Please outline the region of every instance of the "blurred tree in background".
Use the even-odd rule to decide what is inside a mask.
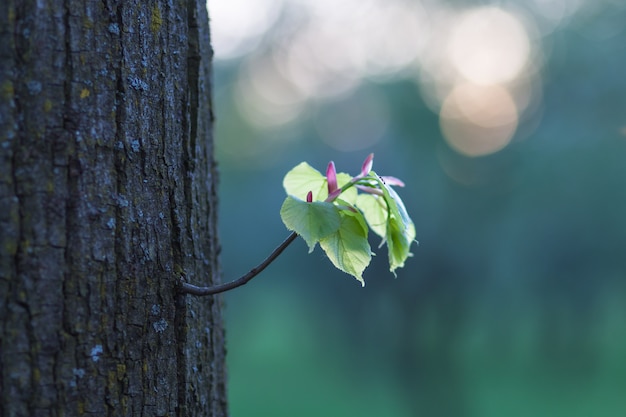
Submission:
[[[225,276],[237,276],[266,255],[287,233],[278,216],[283,193],[280,181],[289,168],[304,159],[321,170],[331,158],[340,166],[357,166],[367,153],[375,151],[377,170],[402,178],[408,184],[401,194],[415,223],[420,244],[395,281],[388,276],[384,256],[376,256],[364,276],[367,286],[363,289],[322,260],[321,250],[307,256],[304,242],[297,243],[257,281],[228,295],[230,394],[233,415],[302,416],[334,415],[387,416],[611,416],[626,414],[626,258],[626,106],[626,5],[613,1],[503,1],[499,2],[370,0],[340,2],[295,0],[233,1],[209,0],[209,11],[215,24],[217,145],[222,174],[221,232]]]

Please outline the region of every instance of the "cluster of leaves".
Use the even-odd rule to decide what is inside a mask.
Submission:
[[[372,170],[373,154],[370,154],[363,164],[360,174],[354,177],[344,173],[337,173],[333,161],[329,163],[325,176],[305,162],[301,163],[286,174],[283,183],[287,195],[280,212],[282,220],[288,229],[295,232],[305,240],[311,253],[318,242],[335,266],[339,269],[354,276],[364,287],[363,272],[370,262],[372,253],[368,240],[369,227],[383,239],[380,246],[387,243],[390,271],[395,274],[396,268],[403,267],[406,259],[411,256],[410,247],[415,238],[415,228],[399,196],[390,186],[404,186],[403,182],[393,177],[379,176]]]

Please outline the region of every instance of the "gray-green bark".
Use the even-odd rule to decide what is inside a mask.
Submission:
[[[210,89],[211,53],[205,2],[201,0],[142,1],[84,0],[3,0],[0,11],[0,416],[67,416],[88,414],[100,416],[226,416],[223,328],[219,300],[211,297],[199,299],[177,295],[178,280],[183,270],[193,283],[218,284],[216,220],[216,171],[213,159]]]

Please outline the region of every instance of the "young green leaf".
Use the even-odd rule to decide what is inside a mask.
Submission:
[[[341,224],[338,230],[330,235],[320,240],[320,245],[334,265],[339,269],[354,276],[364,287],[365,283],[362,277],[362,273],[369,264],[371,259],[371,249],[367,240],[368,230],[367,225],[361,213],[348,210],[340,210]]]
[[[387,206],[383,198],[380,196],[369,194],[359,194],[357,198],[356,205],[362,212],[367,222],[372,230],[384,240],[386,238],[387,220]]]
[[[339,210],[334,204],[330,203],[315,201],[309,203],[289,195],[285,200],[281,208],[280,213],[283,222],[289,230],[294,231],[304,239],[309,247],[309,253],[312,252],[317,242],[337,231],[340,227],[341,221]]]
[[[283,180],[283,186],[287,194],[304,200],[308,192],[312,191],[314,201],[324,201],[328,196],[327,179],[318,171],[305,162],[302,162],[287,173]],[[341,193],[343,199],[353,204],[355,203],[357,195],[357,189],[351,188]],[[336,174],[338,188],[340,188],[349,182],[352,178],[349,174],[343,173]]]
[[[395,274],[395,268],[403,267],[406,259],[411,256],[410,247],[415,238],[415,229],[413,223],[409,217],[405,207],[399,196],[392,188],[388,186],[379,178],[380,185],[383,192],[383,196],[388,207],[388,212],[386,238],[386,242],[388,246],[388,251],[390,267],[390,271]]]
[[[323,201],[327,195],[327,182],[325,177],[318,171],[305,162],[302,162],[287,173],[283,180],[283,186],[287,194],[298,198],[304,200],[308,192],[312,191],[314,201]],[[324,197],[320,196],[325,193]]]
[[[384,195],[387,200],[390,199],[396,204],[391,205],[392,215],[398,214],[402,222],[406,226],[413,224],[403,203],[399,195],[395,191],[395,190],[383,182],[382,183],[382,188]]]
[[[360,174],[354,177],[344,173],[337,173],[333,161],[328,164],[325,176],[304,162],[289,171],[282,182],[288,196],[281,210],[281,216],[286,226],[304,238],[311,252],[318,242],[336,267],[347,273],[352,275],[364,285],[362,277],[363,272],[371,260],[372,253],[367,241],[368,225],[377,234],[383,238],[383,243],[387,243],[390,269],[395,274],[396,269],[403,266],[406,259],[411,256],[410,247],[415,238],[415,228],[400,197],[389,185],[404,186],[402,181],[394,177],[380,177],[372,170],[373,154],[370,154],[363,164]],[[361,190],[365,194],[358,194],[357,190]],[[306,197],[307,202],[301,201]]]
[[[395,274],[395,269],[403,267],[406,259],[411,256],[410,247],[415,238],[415,229],[413,224],[399,195],[378,176],[372,171],[371,176],[378,184],[378,188],[383,195],[360,195],[357,201],[357,205],[363,212],[371,228],[378,234],[382,236],[387,244],[390,268],[390,271]]]
[[[406,259],[413,254],[410,253],[410,246],[415,238],[415,230],[412,223],[407,226],[393,217],[388,221],[386,242],[388,246],[388,251],[390,270],[395,276],[395,269],[403,267]]]

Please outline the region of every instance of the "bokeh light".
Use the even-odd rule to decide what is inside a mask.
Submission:
[[[207,4],[210,11],[212,44],[218,48],[217,59],[231,59],[239,57],[251,51],[259,46],[262,37],[278,18],[282,7],[282,0],[257,0],[253,1],[243,0],[207,0]]]
[[[539,85],[532,79],[539,76],[538,68],[539,44],[531,41],[531,36],[521,16],[494,6],[471,8],[463,12],[447,15],[443,21],[442,30],[438,37],[438,44],[444,44],[446,48],[433,48],[425,62],[420,81],[424,84],[425,97],[435,112],[439,112],[441,130],[445,140],[454,150],[466,156],[474,157],[487,155],[499,151],[509,144],[515,134],[521,117],[529,104],[541,96],[539,88],[519,90],[520,79],[523,84]]]
[[[263,53],[250,54],[236,83],[236,101],[243,117],[258,128],[274,131],[311,115],[306,109],[326,103],[343,109],[356,105],[350,116],[351,125],[383,125],[384,113],[373,115],[370,110],[381,106],[376,103],[355,102],[354,97],[360,85],[368,79],[389,80],[404,78],[417,81],[433,111],[441,114],[442,133],[453,149],[469,156],[485,155],[502,149],[515,135],[517,123],[525,110],[520,92],[510,89],[519,80],[538,76],[540,46],[528,33],[528,18],[494,6],[471,8],[460,11],[445,5],[397,0],[346,1],[339,4],[303,0],[267,3],[265,13],[257,13],[255,19],[242,18],[243,29],[219,20],[223,9],[238,10],[244,7],[216,1],[221,7],[215,17],[216,59],[229,59],[259,41],[259,28],[277,25],[276,38]],[[322,122],[317,118],[319,138],[339,150],[348,151],[371,146],[379,141],[366,134],[356,143],[345,128],[340,128],[336,122]],[[470,115],[461,97],[469,98],[467,83],[500,86],[485,89],[486,97],[470,99],[487,113]],[[566,15],[565,5],[538,1],[537,5],[552,19]],[[477,117],[494,121],[493,112],[505,112],[511,120],[491,127],[471,120]],[[534,101],[534,97],[526,96],[523,100]],[[535,87],[530,94],[541,93]],[[341,140],[337,134],[347,135]],[[478,86],[473,91],[482,92]]]
[[[512,81],[520,75],[529,57],[530,49],[529,39],[523,26],[514,16],[496,7],[485,7],[475,9],[460,16],[457,23],[453,23],[448,50],[453,65],[466,80],[478,84],[498,84]]]
[[[399,0],[384,2],[378,0],[334,2],[295,0],[282,2],[265,0],[259,4],[239,0],[233,3],[217,0],[211,0],[208,5],[211,11],[213,40],[216,60],[228,60],[246,53],[259,46],[262,36],[272,24],[276,30],[276,40],[269,44],[263,57],[252,53],[245,64],[247,71],[241,72],[238,92],[246,91],[249,86],[255,87],[239,98],[244,117],[256,126],[272,128],[292,122],[304,109],[302,101],[329,102],[348,98],[364,79],[370,77],[385,79],[410,70],[418,61],[421,54],[428,45],[431,25],[427,11],[419,2],[412,3]],[[232,24],[240,12],[244,13],[237,24]],[[290,110],[285,107],[285,100],[290,101]]]
[[[503,148],[509,143],[515,132],[518,124],[518,110],[510,93],[504,88],[497,85],[483,86],[471,84],[461,84],[453,89],[445,100],[441,109],[440,118],[441,127],[445,138],[454,149],[467,156],[481,156],[496,152]]]
[[[276,60],[271,56],[258,56],[248,61],[241,69],[241,74],[237,81],[235,100],[243,116],[254,125],[260,128],[271,128],[289,123],[298,117],[304,105],[305,96],[289,79],[282,77],[277,68]]]

